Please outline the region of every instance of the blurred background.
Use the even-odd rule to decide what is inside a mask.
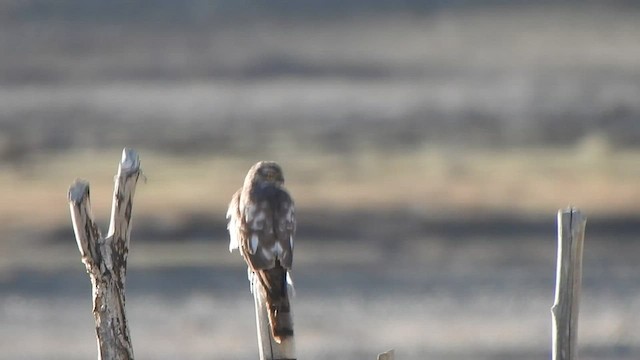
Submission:
[[[395,347],[398,359],[542,359],[550,357],[556,246],[555,211],[573,204],[588,214],[579,340],[581,359],[640,359],[640,273],[638,232],[640,225],[640,9],[633,1],[573,1],[411,0],[184,1],[7,0],[0,2],[0,178],[2,200],[0,218],[0,359],[88,359],[96,356],[90,285],[77,249],[69,218],[66,191],[76,177],[90,180],[93,212],[106,233],[115,172],[124,146],[137,148],[148,181],[137,186],[127,284],[127,307],[135,353],[139,359],[257,359],[252,298],[241,256],[229,253],[224,213],[232,193],[239,188],[249,167],[258,160],[277,160],[284,168],[288,187],[297,202],[298,220],[294,277],[298,288],[294,304],[298,354],[301,359],[374,359],[377,353]]]

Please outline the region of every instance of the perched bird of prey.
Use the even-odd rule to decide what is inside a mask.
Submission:
[[[229,250],[238,249],[247,263],[250,281],[258,281],[266,295],[271,332],[275,341],[279,343],[285,338],[294,334],[290,314],[290,305],[286,285],[291,284],[289,272],[292,266],[293,248],[293,241],[296,225],[294,214],[294,202],[284,187],[284,176],[281,168],[277,163],[269,161],[261,161],[252,166],[247,173],[243,186],[233,195],[227,213],[230,241]]]

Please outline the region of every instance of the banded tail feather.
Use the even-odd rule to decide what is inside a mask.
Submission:
[[[256,272],[257,277],[266,295],[266,304],[268,312],[268,318],[272,336],[277,343],[281,343],[283,339],[293,336],[293,322],[292,320],[289,296],[287,288],[287,269],[283,268],[277,260],[276,266],[270,269],[258,270]]]

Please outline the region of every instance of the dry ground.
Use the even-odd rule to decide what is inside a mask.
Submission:
[[[301,209],[365,210],[377,207],[381,209],[409,209],[425,216],[443,216],[455,213],[472,214],[478,210],[493,213],[510,212],[536,216],[553,213],[557,209],[571,204],[582,207],[590,214],[633,214],[639,211],[640,188],[636,185],[640,179],[640,151],[616,151],[597,141],[590,141],[577,147],[566,148],[486,150],[475,150],[457,146],[432,148],[427,147],[385,151],[365,148],[342,155],[321,153],[315,150],[266,148],[262,158],[245,158],[210,155],[170,155],[139,148],[143,169],[148,181],[140,183],[135,203],[136,215],[140,217],[158,217],[168,221],[179,221],[186,214],[202,213],[218,216],[224,213],[230,196],[241,184],[248,168],[257,160],[268,159],[278,160],[284,167],[288,185]],[[0,208],[0,229],[54,227],[67,221],[66,190],[75,177],[90,180],[94,212],[99,218],[108,215],[114,175],[120,155],[120,150],[108,151],[84,150],[52,155],[41,155],[22,167],[5,166],[0,176],[5,202]]]
[[[327,229],[320,238],[303,228],[297,243],[295,276],[298,290],[295,310],[300,358],[330,359],[339,356],[346,359],[374,358],[376,352],[395,347],[403,359],[538,359],[550,356],[550,306],[552,302],[555,250],[552,218],[556,209],[570,203],[583,207],[593,219],[637,212],[638,153],[615,151],[595,142],[578,148],[566,149],[461,152],[450,149],[415,149],[397,153],[365,151],[340,157],[270,149],[268,155],[283,162],[290,189],[300,205],[301,217],[320,208],[360,215],[357,223],[332,217],[314,219],[328,229],[358,227],[355,231],[342,230],[333,235]],[[134,346],[139,359],[246,359],[256,357],[251,301],[240,257],[227,253],[222,217],[228,197],[239,185],[252,159],[208,156],[178,157],[141,149],[141,159],[148,181],[139,185],[134,205],[134,229],[128,279],[129,310]],[[103,152],[80,152],[37,158],[27,167],[2,172],[6,203],[0,214],[5,237],[0,254],[0,349],[10,359],[85,359],[95,355],[88,283],[70,232],[65,191],[75,175],[90,179],[95,216],[106,220],[119,150]],[[581,359],[634,359],[639,357],[637,320],[640,270],[634,256],[640,249],[634,232],[592,233],[588,232],[585,254],[585,292],[580,332]],[[548,217],[542,226],[520,232],[512,227],[461,231],[454,226],[435,233],[409,222],[395,223],[393,213],[366,221],[367,214],[379,207],[384,209],[407,208],[417,218],[434,219],[434,224],[458,214],[472,220],[512,212],[525,218]],[[175,232],[193,216],[213,219],[215,232]],[[159,239],[148,233],[155,223],[157,234],[167,231],[169,238]]]
[[[297,284],[294,312],[296,316],[297,346],[300,358],[327,359],[373,359],[376,352],[394,347],[403,359],[505,359],[529,360],[549,358],[551,332],[550,307],[553,302],[555,246],[552,229],[547,236],[471,237],[438,237],[397,239],[387,244],[371,243],[363,239],[299,239],[294,276]],[[161,249],[210,255],[211,261],[189,264],[145,264],[144,258],[159,253],[158,248],[149,254],[149,244],[133,244],[127,283],[129,316],[136,355],[141,359],[248,359],[256,357],[253,309],[245,271],[239,256],[227,254],[224,239],[206,242],[183,242],[178,246],[159,245]],[[46,269],[22,268],[6,273],[0,287],[0,347],[6,359],[84,359],[95,357],[94,327],[90,309],[90,284],[76,258],[65,265]],[[579,342],[581,359],[629,360],[638,358],[639,268],[635,256],[639,250],[637,240],[589,237],[585,250],[584,295],[582,299]],[[72,243],[67,250],[75,253]]]

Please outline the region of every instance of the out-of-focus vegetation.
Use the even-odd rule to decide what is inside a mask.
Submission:
[[[422,214],[472,212],[545,214],[573,202],[595,213],[628,213],[637,211],[635,184],[640,176],[634,169],[640,140],[640,29],[635,8],[620,3],[583,6],[499,6],[457,7],[445,2],[412,9],[410,3],[388,10],[376,6],[356,16],[292,5],[291,12],[220,2],[161,2],[146,13],[135,5],[64,1],[55,6],[34,2],[6,2],[0,40],[0,154],[3,187],[10,206],[0,209],[0,222],[14,227],[67,222],[65,208],[59,206],[67,184],[78,175],[92,180],[95,193],[110,193],[112,164],[118,156],[114,149],[129,146],[140,148],[150,181],[136,202],[143,216],[177,218],[195,213],[220,214],[250,164],[265,157],[282,162],[301,208],[352,209],[382,208],[407,209]],[[35,218],[24,216],[31,203],[42,203]],[[95,200],[96,206],[105,211],[109,204]]]
[[[558,208],[578,203],[592,214],[607,215],[624,215],[640,211],[637,199],[640,195],[638,186],[640,151],[613,151],[598,144],[589,143],[569,149],[532,149],[507,152],[483,150],[473,152],[459,151],[454,148],[425,148],[412,151],[378,151],[374,147],[351,152],[339,157],[314,151],[294,153],[269,150],[260,158],[203,155],[181,156],[142,149],[143,168],[149,179],[140,185],[135,204],[137,216],[162,219],[177,224],[187,216],[198,214],[209,216],[215,221],[221,221],[231,194],[240,187],[247,169],[258,159],[279,159],[285,170],[288,186],[295,195],[299,209],[315,211],[324,209],[348,211],[406,211],[421,216],[478,215],[483,217],[508,213],[535,216],[551,214]],[[105,152],[85,151],[41,157],[33,160],[30,166],[17,172],[7,171],[0,176],[1,187],[11,190],[5,198],[11,206],[0,207],[0,224],[11,227],[52,225],[68,221],[68,215],[61,206],[58,212],[46,206],[32,207],[38,203],[59,203],[63,201],[64,191],[74,176],[91,179],[94,212],[107,216],[111,203],[112,181],[119,150]]]
[[[21,161],[33,152],[136,145],[172,152],[198,152],[258,156],[266,146],[281,146],[282,132],[294,151],[309,147],[338,154],[351,151],[364,142],[377,149],[446,145],[502,148],[574,145],[595,134],[604,138],[614,147],[637,147],[640,142],[640,73],[640,31],[635,8],[620,5],[552,6],[425,7],[421,12],[400,8],[351,16],[289,16],[276,13],[266,16],[246,3],[242,17],[219,2],[220,9],[194,1],[173,8],[166,1],[147,14],[133,5],[78,5],[76,0],[46,7],[38,2],[13,2],[12,20],[0,24],[0,154],[8,161]],[[186,18],[181,22],[171,17],[173,12]]]
[[[139,183],[134,204],[127,305],[136,355],[152,359],[255,358],[252,304],[241,257],[228,253],[224,214],[227,202],[255,160],[272,159],[281,163],[298,208],[295,274],[299,296],[295,304],[297,345],[301,359],[365,359],[393,346],[402,359],[540,359],[549,356],[550,332],[548,310],[552,303],[555,254],[554,211],[575,204],[588,214],[580,340],[581,359],[639,359],[637,237],[640,190],[640,8],[630,1],[564,1],[418,0],[181,0],[15,0],[0,2],[0,231],[0,344],[4,357],[26,359],[85,359],[95,355],[89,288],[73,239],[65,193],[75,176],[90,180],[93,214],[105,230],[116,168],[123,146],[138,149],[148,181]]]

